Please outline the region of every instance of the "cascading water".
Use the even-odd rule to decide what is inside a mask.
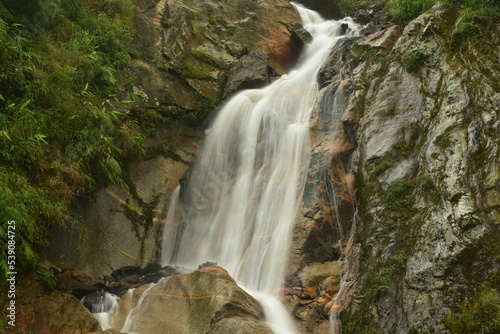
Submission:
[[[277,296],[282,285],[291,231],[303,190],[309,159],[309,114],[314,105],[318,90],[316,76],[326,55],[343,34],[342,23],[348,23],[351,28],[355,26],[350,20],[338,21],[325,21],[315,12],[296,4],[306,30],[310,32],[314,39],[305,49],[302,62],[298,68],[265,88],[245,91],[232,98],[221,110],[214,123],[190,177],[188,188],[183,192],[177,191],[168,215],[169,223],[165,229],[162,259],[162,264],[195,268],[203,262],[212,261],[225,268],[238,282],[262,302],[270,295]]]
[[[276,333],[296,333],[295,326],[277,299],[284,280],[284,275],[292,229],[303,192],[309,160],[309,116],[318,92],[316,76],[327,54],[344,33],[342,23],[348,23],[351,28],[356,25],[350,20],[336,21],[325,21],[315,12],[296,4],[305,28],[315,38],[305,49],[298,68],[264,88],[243,91],[232,98],[220,111],[209,133],[196,163],[190,174],[187,189],[176,190],[172,197],[163,239],[162,252],[162,264],[196,270],[200,264],[209,261],[224,267],[236,280],[243,287],[259,301],[264,309],[267,321]],[[122,331],[134,331],[132,319]],[[140,314],[138,305],[132,317],[136,317]],[[146,292],[140,303],[148,299]]]

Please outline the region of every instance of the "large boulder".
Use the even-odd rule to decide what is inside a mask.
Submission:
[[[57,290],[47,292],[35,283],[30,286],[18,287],[16,302],[16,326],[12,327],[8,326],[7,333],[37,334],[42,333],[61,334],[65,333],[82,334],[100,330],[101,328],[98,322],[82,303],[75,297],[67,293]]]
[[[134,313],[137,320],[136,324],[121,330],[132,331],[144,334],[155,333],[198,334],[214,333],[269,334],[273,333],[269,326],[263,323],[263,312],[256,300],[237,285],[233,278],[222,267],[206,267],[189,274],[174,276],[163,280],[148,290],[138,289],[138,295],[147,294]],[[115,318],[115,328],[121,328],[125,321],[123,314],[135,305],[127,300],[139,300],[132,294],[120,302],[129,303],[128,309],[120,305],[122,315]]]

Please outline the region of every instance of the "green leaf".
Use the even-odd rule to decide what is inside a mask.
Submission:
[[[27,106],[31,101],[31,99],[29,99],[25,101],[21,106],[21,108],[23,108]]]
[[[8,131],[2,130],[0,132],[0,136],[2,136],[6,138],[10,141],[11,141],[11,139],[8,133],[6,132]]]

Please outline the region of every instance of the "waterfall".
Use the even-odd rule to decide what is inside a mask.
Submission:
[[[277,298],[284,283],[285,266],[287,261],[292,229],[300,206],[310,160],[309,133],[309,117],[318,93],[317,74],[326,57],[336,42],[346,37],[342,24],[356,25],[349,19],[338,21],[326,21],[317,13],[296,4],[305,28],[313,37],[313,41],[306,45],[297,68],[266,87],[242,91],[230,99],[220,110],[209,131],[201,152],[189,175],[187,186],[182,189],[178,187],[172,196],[163,237],[162,254],[162,264],[193,271],[204,262],[214,262],[228,271],[243,288],[257,299],[263,307],[267,322],[276,334],[289,334],[297,332],[293,321]],[[133,332],[141,304],[147,303],[148,290],[142,296],[136,309],[129,314],[123,332]]]
[[[265,304],[269,302],[265,296],[278,296],[283,283],[291,232],[303,191],[309,159],[309,116],[318,92],[316,77],[325,57],[337,41],[342,38],[342,23],[354,26],[351,20],[335,21],[325,21],[319,14],[296,4],[304,25],[313,37],[313,41],[307,45],[298,67],[267,87],[243,91],[230,99],[220,111],[209,132],[197,161],[189,176],[188,187],[182,191],[176,190],[168,214],[164,237],[162,264],[195,269],[204,262],[215,262],[226,269],[239,284]]]

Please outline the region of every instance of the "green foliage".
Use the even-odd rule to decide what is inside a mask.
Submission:
[[[452,31],[450,44],[453,49],[460,49],[465,46],[467,41],[471,38],[480,35],[482,26],[487,28],[489,24],[495,24],[498,20],[500,13],[500,6],[497,1],[491,0],[452,0],[451,2],[460,6],[460,10],[459,17]]]
[[[0,167],[0,216],[2,217],[0,233],[1,244],[6,245],[9,238],[7,225],[9,221],[14,221],[15,230],[9,229],[15,233],[12,238],[15,242],[16,271],[20,272],[33,266],[36,259],[36,251],[35,247],[42,246],[46,243],[47,231],[50,225],[59,224],[59,225],[71,222],[71,218],[67,206],[62,202],[55,200],[53,195],[48,189],[32,186],[27,178],[12,170]],[[5,273],[11,271],[7,267],[7,261],[6,252],[2,252],[0,260],[0,276],[4,277]]]
[[[440,135],[438,135],[434,141],[434,144],[439,147],[443,149],[449,148],[451,145],[451,138],[450,138],[453,127],[449,127],[445,132]]]
[[[68,209],[77,194],[89,195],[97,185],[112,183],[123,185],[123,167],[127,158],[141,152],[144,138],[139,127],[127,110],[128,95],[132,82],[126,66],[133,53],[129,47],[134,29],[134,2],[130,0],[109,0],[98,2],[91,0],[60,1],[44,0],[15,1],[4,0],[0,4],[0,214],[3,218],[0,239],[6,241],[6,221],[15,220],[17,224],[16,253],[20,271],[33,267],[37,253],[47,242],[48,232],[53,225],[64,225],[74,222]],[[4,275],[7,269],[5,253],[1,253],[0,272]]]
[[[391,16],[399,22],[404,24],[408,22],[417,17],[432,7],[437,1],[435,0],[391,0],[389,1],[391,8]]]
[[[438,0],[379,0],[375,1],[359,0],[340,0],[339,3],[340,10],[343,15],[354,15],[357,10],[362,8],[367,9],[373,6],[381,8],[385,11],[389,12],[390,16],[400,24],[405,24],[412,20],[431,8]],[[457,43],[463,43],[462,37],[474,36],[478,21],[486,21],[493,23],[498,19],[497,15],[499,14],[500,8],[499,4],[497,0],[447,0],[447,2],[454,4],[461,8],[461,17],[458,24],[455,29],[453,41]]]
[[[413,187],[410,181],[401,178],[396,180],[389,185],[386,192],[386,196],[388,201],[388,206],[394,208],[394,207],[401,208],[409,206],[413,204],[414,197],[411,193]]]
[[[405,272],[406,268],[406,263],[408,258],[404,253],[400,253],[393,256],[389,259],[388,264],[381,269],[380,268],[379,272],[375,275],[370,276],[369,281],[367,293],[367,299],[372,302],[377,302],[379,298],[388,292],[390,288],[392,282],[399,276]]]
[[[377,177],[383,174],[387,169],[391,168],[394,164],[392,160],[385,160],[378,157],[374,158],[369,161],[366,167],[367,171],[371,172]]]
[[[372,6],[376,6],[381,7],[388,1],[386,0],[358,0],[354,1],[350,0],[339,0],[338,2],[340,11],[342,15],[347,16],[353,16],[356,12],[357,10],[362,9],[366,9]]]
[[[403,58],[403,62],[406,70],[411,73],[416,72],[424,65],[426,60],[428,56],[419,51],[412,51],[407,53],[406,53]]]
[[[44,286],[49,289],[54,289],[57,283],[57,280],[53,274],[45,268],[43,267],[38,267],[36,271],[37,273],[37,280]]]
[[[393,166],[393,162],[385,160],[382,160],[374,169],[374,171],[373,171],[376,176],[380,176],[384,171],[392,167]]]
[[[372,316],[358,311],[352,317],[348,317],[342,312],[342,332],[345,334],[376,334],[379,332],[377,329]]]
[[[396,150],[404,157],[408,157],[411,153],[414,147],[414,143],[410,143],[403,140],[398,141],[393,147]]]
[[[486,333],[500,333],[500,296],[497,290],[489,288],[483,288],[475,297],[473,300],[463,302],[458,311],[447,316],[443,320],[445,324],[451,332],[453,334]]]

